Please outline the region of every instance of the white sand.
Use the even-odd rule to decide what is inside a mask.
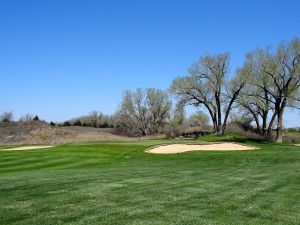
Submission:
[[[31,150],[38,149],[51,148],[55,146],[22,146],[24,147],[19,147],[7,149],[3,149],[0,151],[10,151],[25,150]]]
[[[164,145],[148,150],[147,152],[151,153],[160,154],[169,154],[180,153],[190,151],[230,151],[249,150],[253,150],[257,149],[256,147],[248,146],[235,143],[213,143],[211,144],[176,144]]]

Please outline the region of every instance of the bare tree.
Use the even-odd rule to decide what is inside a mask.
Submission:
[[[14,118],[13,113],[14,112],[10,111],[8,112],[3,112],[0,116],[0,118],[1,122],[5,123],[10,122],[12,122]]]
[[[177,104],[171,115],[170,113],[169,119],[169,123],[173,124],[172,125],[177,127],[184,126],[184,123],[185,125],[187,119],[186,116],[186,112],[184,106],[185,105]]]
[[[213,123],[214,131],[217,133],[224,133],[226,128],[228,117],[240,92],[244,86],[247,80],[246,73],[238,73],[234,79],[228,81],[227,76],[229,72],[229,62],[230,58],[228,53],[224,53],[214,56],[208,55],[208,54],[200,58],[198,62],[194,64],[189,70],[189,75],[187,76],[178,78],[174,80],[171,86],[171,92],[177,96],[180,103],[185,105],[204,106],[208,111]]]
[[[103,116],[103,113],[101,112],[95,111],[95,110],[91,112],[90,112],[88,116],[89,124],[90,122],[91,126],[97,128],[95,127],[99,127],[99,124]]]
[[[129,133],[136,133],[140,135],[144,135],[153,134],[159,132],[159,129],[162,128],[168,115],[171,105],[167,95],[164,91],[157,89],[151,89],[143,90],[139,88],[134,92],[129,91],[125,91],[121,105],[120,109],[117,114],[119,125],[126,129]]]
[[[189,127],[207,127],[209,123],[209,116],[203,112],[202,111],[198,111],[196,112],[189,117],[188,122]]]
[[[185,109],[183,105],[177,104],[174,109],[172,109],[168,116],[168,120],[167,118],[168,123],[166,127],[166,132],[167,136],[171,137],[175,137],[180,135],[182,131],[186,129],[186,123],[187,121]]]
[[[267,61],[263,63],[263,70],[269,77],[273,85],[273,90],[269,90],[270,94],[273,95],[275,102],[275,108],[277,115],[277,125],[276,142],[282,142],[283,117],[284,111],[286,107],[299,108],[297,103],[296,105],[300,84],[300,42],[297,38],[288,43],[284,43],[280,44],[275,54],[269,58],[267,56]]]
[[[73,125],[78,126],[85,126],[99,128],[109,128],[114,126],[113,116],[107,115],[99,111],[94,110],[87,115],[85,115],[75,118],[69,120],[68,122]]]
[[[172,104],[166,92],[158,89],[150,88],[146,90],[147,92],[147,99],[146,97],[147,104],[149,111],[149,125],[150,133],[158,133],[160,128],[165,124],[167,118],[171,108]]]
[[[146,105],[146,100],[145,93],[142,89],[138,88],[133,94],[132,92],[128,90],[124,92],[123,99],[121,105],[121,107],[118,113],[120,124],[122,126],[127,130],[133,132],[136,130],[141,135],[147,135],[148,125],[149,114]]]
[[[299,109],[299,105],[300,71],[300,43],[299,39],[294,39],[289,42],[283,42],[277,47],[276,51],[272,51],[270,48],[260,49],[252,53],[252,61],[254,61],[259,79],[263,80],[267,85],[257,81],[256,85],[261,91],[267,93],[267,97],[274,109],[274,113],[271,120],[277,119],[277,123],[276,142],[282,142],[283,120],[283,116],[284,112],[287,107],[295,108]]]
[[[252,54],[247,54],[246,61],[243,66],[239,70],[243,73],[249,73],[248,80],[245,86],[238,98],[238,102],[240,106],[240,110],[245,117],[250,116],[254,121],[256,125],[257,130],[260,135],[266,138],[270,138],[273,125],[276,117],[276,113],[274,111],[274,107],[271,101],[271,97],[268,92],[268,90],[270,87],[270,83],[264,73],[259,69],[258,64],[257,58]],[[271,118],[268,117],[271,115]]]
[[[33,121],[34,116],[31,114],[27,114],[23,115],[20,119],[21,122],[30,123]]]

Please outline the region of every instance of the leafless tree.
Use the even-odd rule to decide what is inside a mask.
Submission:
[[[85,115],[75,118],[71,119],[68,121],[71,125],[80,126],[85,126],[99,128],[106,128],[113,127],[114,125],[114,117],[110,115],[107,115],[99,111],[94,110],[87,115]]]
[[[174,80],[171,86],[171,92],[178,97],[180,104],[188,105],[201,106],[205,107],[209,113],[210,116],[213,123],[214,131],[217,133],[224,133],[225,131],[229,114],[234,106],[237,98],[244,86],[247,80],[246,73],[238,73],[234,79],[228,80],[227,76],[229,72],[229,64],[230,58],[228,53],[224,53],[214,56],[208,55],[208,54],[200,58],[189,70],[189,76],[181,77]]]
[[[163,127],[165,123],[171,108],[172,104],[168,97],[167,93],[164,91],[158,89],[150,88],[146,90],[147,94],[146,103],[147,101],[147,106],[149,110],[149,125],[150,133],[158,133],[161,127],[162,128]]]
[[[89,123],[92,125],[90,126],[97,128],[95,127],[99,127],[99,124],[103,116],[103,113],[101,112],[96,111],[91,111],[93,112],[90,112],[88,117]]]
[[[178,127],[182,127],[186,125],[185,124],[187,120],[186,112],[184,106],[185,105],[179,104],[178,103],[174,109],[172,114],[170,114],[169,119],[169,123],[170,123],[174,126]]]
[[[147,135],[148,128],[149,114],[147,108],[146,98],[145,91],[139,88],[134,93],[128,90],[124,92],[123,97],[123,98],[120,109],[118,113],[119,120],[120,122],[120,126],[121,126],[127,130],[133,132],[137,132],[141,135]]]
[[[169,112],[171,105],[166,92],[158,89],[151,89],[143,90],[139,88],[135,92],[127,91],[124,92],[123,98],[120,109],[117,114],[119,125],[121,126],[131,133],[137,133],[140,135],[146,135],[150,134],[157,133],[164,124]]]
[[[255,83],[256,87],[263,96],[257,95],[255,96],[258,97],[265,103],[271,104],[271,108],[274,108],[274,112],[271,119],[271,122],[277,118],[277,123],[276,142],[282,142],[283,120],[283,116],[284,112],[287,107],[295,108],[299,109],[300,70],[300,43],[299,39],[294,39],[289,42],[282,42],[274,52],[270,48],[260,49],[248,55],[247,62],[255,65],[256,81]],[[256,108],[259,104],[255,104]]]
[[[186,123],[187,121],[185,109],[183,105],[177,104],[170,112],[167,119],[167,126],[165,127],[165,131],[166,135],[170,137],[174,137],[179,136],[182,131],[186,129]]]
[[[12,122],[14,118],[13,113],[12,111],[7,111],[9,112],[3,112],[0,116],[0,118],[1,122],[5,123],[10,122]]]
[[[258,67],[257,59],[251,54],[247,54],[246,61],[242,67],[238,70],[242,73],[249,73],[248,80],[244,88],[238,98],[238,102],[240,106],[240,112],[246,117],[252,117],[253,121],[255,122],[258,133],[262,136],[266,138],[271,138],[271,130],[273,126],[276,117],[276,113],[274,113],[274,108],[271,102],[271,97],[267,91],[270,87],[270,83],[269,83],[267,78],[264,74]]]
[[[191,127],[207,127],[209,123],[209,116],[201,111],[197,111],[188,118],[188,126]]]
[[[21,122],[30,123],[33,121],[34,116],[31,114],[26,114],[20,118],[20,120]]]

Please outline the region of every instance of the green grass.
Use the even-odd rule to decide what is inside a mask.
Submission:
[[[277,225],[299,224],[300,214],[300,148],[291,145],[261,144],[250,142],[262,148],[256,151],[214,152],[189,152],[181,154],[167,155],[158,155],[148,154],[143,151],[153,145],[171,142],[166,140],[147,140],[139,142],[112,142],[84,143],[64,145],[47,150],[0,152],[0,224],[40,224],[44,225],[75,224],[106,224],[119,225],[156,224],[231,224],[242,225],[261,224]]]

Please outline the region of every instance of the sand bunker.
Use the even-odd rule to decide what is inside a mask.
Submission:
[[[210,144],[176,144],[164,145],[148,150],[147,152],[151,153],[160,154],[168,154],[181,153],[189,151],[230,151],[249,150],[253,150],[257,149],[256,147],[248,146],[235,143],[212,143]]]
[[[51,148],[55,146],[22,146],[24,147],[19,147],[7,149],[2,149],[2,151],[10,151],[25,150],[31,150],[38,149]]]

